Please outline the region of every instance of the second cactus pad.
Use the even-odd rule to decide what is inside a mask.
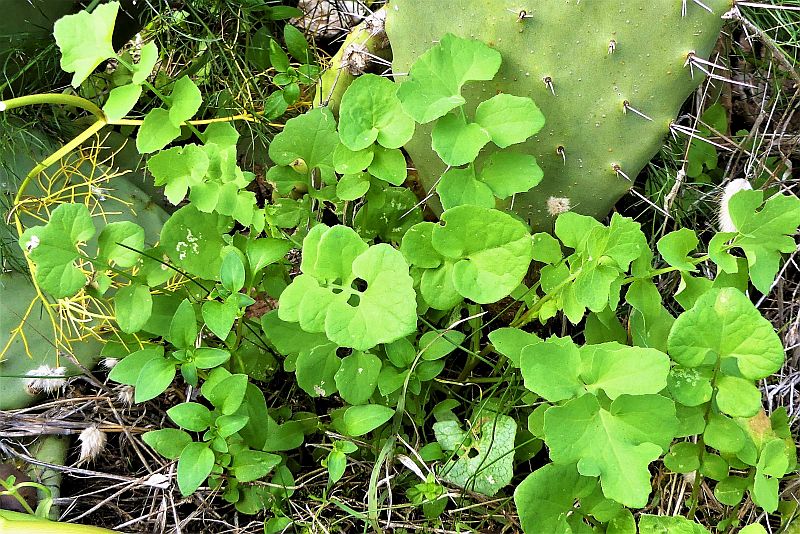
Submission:
[[[542,0],[534,2],[506,0],[452,0],[435,8],[417,0],[391,0],[387,7],[386,29],[393,52],[393,69],[399,82],[418,58],[448,33],[482,41],[502,54],[502,66],[493,80],[464,86],[467,114],[473,113],[479,103],[499,93],[531,97],[546,117],[546,124],[537,135],[511,149],[536,156],[545,177],[537,187],[505,203],[538,230],[551,228],[555,215],[568,209],[600,218],[633,186],[632,181],[659,149],[683,102],[701,82],[708,65],[702,61],[711,52],[724,22],[722,15],[733,6],[731,0]],[[426,189],[430,189],[446,168],[431,147],[431,124],[421,126],[406,147]],[[493,152],[486,148],[478,158],[478,165]]]

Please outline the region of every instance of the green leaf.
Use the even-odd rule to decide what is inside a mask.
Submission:
[[[733,274],[738,272],[739,268],[737,260],[733,255],[728,252],[727,243],[738,234],[732,232],[722,232],[714,235],[710,241],[708,247],[709,258],[716,263],[722,271],[729,274]]]
[[[135,385],[143,367],[151,360],[158,358],[163,359],[164,353],[164,346],[156,345],[158,346],[148,346],[125,357],[114,366],[109,374],[110,379],[117,382],[128,385]]]
[[[374,156],[368,168],[369,173],[373,176],[391,184],[398,186],[403,184],[407,177],[407,169],[405,157],[399,149],[387,149],[376,145],[373,149]]]
[[[134,69],[132,75],[132,83],[139,85],[143,84],[151,74],[153,69],[158,61],[159,57],[158,46],[152,41],[144,45],[140,51],[140,57],[138,63],[134,65]]]
[[[339,115],[340,119],[339,132],[341,142],[351,150],[356,151],[364,149],[376,142],[385,148],[396,149],[406,144],[413,135],[415,127],[414,120],[404,112],[397,95],[398,86],[387,78],[371,74],[365,74],[355,79],[342,96]]]
[[[230,353],[226,350],[218,348],[204,347],[200,347],[195,350],[193,355],[192,362],[198,369],[210,369],[221,365],[230,359]]]
[[[756,415],[762,407],[761,401],[762,397],[760,391],[751,381],[736,377],[730,376],[723,376],[716,381],[717,391],[716,401],[720,411],[734,417],[751,417]]]
[[[785,450],[785,442],[780,439],[775,439],[766,443],[759,456],[751,494],[753,502],[769,513],[775,512],[778,508],[778,500],[779,480],[787,473],[789,465]],[[794,450],[794,443],[790,445]]]
[[[216,408],[224,415],[230,415],[236,412],[242,404],[247,387],[248,381],[247,375],[241,374],[234,374],[223,379],[211,388],[203,388],[202,393],[212,404]]]
[[[740,451],[745,444],[746,438],[743,430],[732,419],[720,414],[713,413],[708,416],[708,421],[703,435],[706,444],[726,454],[734,454]]]
[[[581,476],[577,471],[574,464],[561,465],[548,464],[530,474],[517,487],[514,492],[514,501],[520,517],[520,522],[523,532],[532,533],[572,534],[572,530],[567,523],[567,518],[572,510],[577,496],[586,492],[586,488],[591,488],[597,483],[590,478]]]
[[[563,255],[559,241],[548,233],[540,232],[533,235],[533,259],[540,262],[548,264],[556,264],[562,259]]]
[[[584,395],[559,406],[554,406],[545,413],[545,441],[549,448],[551,458],[556,465],[578,462],[578,471],[585,476],[599,476],[604,495],[626,506],[640,508],[646,506],[651,489],[649,464],[660,456],[667,447],[677,431],[678,423],[672,401],[659,395],[621,396],[612,402],[609,409],[602,408],[594,395]]]
[[[461,89],[467,81],[491,80],[499,69],[502,60],[499,53],[485,44],[477,40],[460,38],[447,33],[439,43],[421,55],[412,66],[407,80],[401,84],[397,92],[405,111],[419,123],[428,123],[444,115],[453,109],[465,103],[465,99],[461,95]]]
[[[238,315],[239,308],[234,300],[229,299],[224,302],[214,301],[207,301],[203,303],[201,310],[203,319],[209,330],[222,340],[226,339]]]
[[[336,373],[340,370],[342,361],[337,355],[337,347],[332,344],[318,346],[308,351],[300,352],[296,362],[296,377],[298,386],[312,397],[323,397],[331,395],[337,391]]]
[[[543,177],[543,171],[538,165],[535,157],[531,155],[502,151],[491,154],[485,161],[477,179],[489,186],[495,196],[501,199],[507,198],[517,193],[526,192],[539,184]]]
[[[175,266],[203,279],[212,280],[218,277],[222,261],[222,251],[226,245],[222,235],[227,233],[233,225],[232,220],[228,217],[215,214],[204,214],[191,204],[181,208],[166,221],[162,229],[160,239],[165,252]]]
[[[270,40],[270,59],[272,66],[274,66],[277,71],[284,74],[288,69],[290,65],[290,61],[288,56],[286,53],[275,40]]]
[[[173,422],[183,429],[195,432],[202,432],[211,426],[213,419],[212,414],[208,408],[196,402],[184,402],[167,410],[167,414]]]
[[[103,107],[104,112],[108,121],[113,122],[122,119],[131,111],[138,101],[142,91],[142,86],[132,83],[112,89],[107,100]]]
[[[339,136],[336,132],[336,122],[330,110],[325,107],[318,107],[287,121],[282,131],[274,137],[269,146],[269,156],[276,165],[283,166],[288,166],[299,160],[303,162],[307,168],[306,174],[315,168],[320,169],[323,180],[328,181],[332,179],[333,173],[333,154],[339,143]]]
[[[699,469],[700,465],[700,458],[702,451],[699,445],[695,443],[685,442],[680,442],[672,445],[668,454],[664,455],[664,465],[670,470],[677,473],[690,473]]]
[[[172,204],[177,205],[185,198],[189,188],[201,184],[206,176],[209,168],[210,160],[203,147],[193,144],[176,147],[161,151],[149,158],[147,163],[148,169],[153,175],[155,186],[165,186],[165,195]]]
[[[231,251],[226,254],[222,261],[220,272],[220,280],[223,287],[232,293],[236,293],[244,287],[245,277],[245,269],[243,261],[238,252]]]
[[[175,364],[171,361],[160,357],[151,359],[143,365],[135,384],[134,402],[138,403],[147,401],[152,399],[164,392],[169,386],[175,378],[176,371]]]
[[[374,151],[375,145],[371,145],[363,150],[353,151],[343,144],[339,144],[336,148],[333,156],[334,166],[337,173],[345,175],[350,174],[356,174],[366,169],[370,164],[374,157]]]
[[[763,191],[751,191],[745,190],[737,193],[730,199],[728,208],[733,222],[740,235],[735,238],[734,243],[744,251],[749,263],[751,280],[756,288],[764,294],[768,293],[779,267],[780,253],[792,253],[797,249],[793,235],[797,230],[800,219],[800,199],[795,196],[785,195],[776,195],[764,202],[762,208]]]
[[[211,473],[215,462],[215,457],[213,452],[206,443],[200,443],[194,442],[187,445],[183,450],[180,456],[177,467],[177,474],[179,489],[184,497],[188,496],[195,492],[203,483]]]
[[[525,97],[519,97],[501,93],[479,104],[475,113],[475,122],[489,134],[493,143],[502,148],[525,141],[539,131],[545,125],[545,118],[532,99]]]
[[[265,452],[253,450],[244,450],[235,455],[233,461],[233,473],[239,483],[245,483],[254,481],[263,478],[275,468],[282,460],[281,456]]]
[[[170,117],[170,112],[163,108],[154,108],[147,113],[142,124],[139,129],[136,139],[136,143],[137,149],[140,154],[146,154],[158,151],[164,148],[170,143],[179,137],[181,132],[181,128],[173,124]]]
[[[639,534],[709,534],[709,531],[702,526],[688,519],[678,516],[659,516],[643,514],[639,519]]]
[[[699,241],[694,231],[688,228],[684,228],[679,230],[671,232],[662,237],[657,243],[657,247],[664,260],[671,266],[684,271],[693,272],[697,270],[689,260],[688,253],[695,249],[698,245]]]
[[[431,135],[432,147],[436,152],[441,160],[449,166],[460,166],[474,161],[480,151],[491,139],[488,133],[476,123],[467,123],[463,115],[456,113],[450,113],[439,119],[434,127]]]
[[[194,309],[192,304],[188,299],[184,299],[180,304],[174,314],[170,324],[169,335],[167,339],[176,347],[182,349],[191,349],[195,347],[198,331]]]
[[[248,259],[251,275],[260,272],[263,268],[276,262],[283,258],[293,247],[292,242],[286,239],[270,238],[249,239],[246,246],[246,255]]]
[[[744,491],[750,484],[749,480],[745,478],[733,476],[729,476],[718,483],[714,489],[714,495],[721,504],[729,506],[735,506],[740,503],[744,495]]]
[[[300,322],[300,327],[309,332],[325,332],[328,338],[338,345],[366,351],[380,343],[387,343],[408,335],[416,329],[416,299],[412,280],[408,272],[408,266],[400,253],[385,243],[368,247],[352,229],[341,225],[331,228],[319,224],[304,238],[301,268],[303,274],[295,278],[281,295],[279,301],[279,317],[285,321]],[[365,283],[366,289],[356,284],[358,278]],[[373,317],[381,317],[382,321],[375,321]]]
[[[437,440],[445,450],[456,450],[457,459],[451,458],[439,469],[442,479],[450,483],[491,497],[511,482],[513,471],[513,455],[517,424],[511,417],[484,409],[480,414],[473,416],[469,432],[463,431],[457,421],[450,420],[437,422],[433,425]]]
[[[152,298],[149,287],[133,283],[118,290],[113,300],[116,320],[121,330],[126,333],[132,334],[137,332],[142,329],[149,319],[152,312]]]
[[[141,225],[128,221],[109,222],[102,230],[98,238],[98,260],[114,264],[120,267],[127,268],[134,266],[139,259],[140,251],[144,251],[145,232]]]
[[[354,227],[362,238],[370,240],[379,237],[383,242],[399,243],[406,232],[416,224],[422,221],[422,213],[418,206],[419,200],[410,189],[403,187],[387,187],[374,180],[365,198],[366,202],[357,212],[354,221]]]
[[[584,390],[584,385],[580,378],[581,364],[581,355],[577,346],[568,338],[551,338],[544,342],[528,345],[522,348],[519,363],[524,380],[525,387],[551,402],[557,402],[579,396]]]
[[[77,88],[95,69],[101,63],[107,59],[116,57],[112,42],[115,22],[119,7],[119,2],[113,1],[98,6],[90,13],[84,10],[73,15],[69,15],[57,20],[53,28],[55,38],[62,55],[60,65],[64,71],[74,73],[72,80],[73,87]]]
[[[298,61],[302,63],[310,63],[309,46],[302,32],[290,24],[286,24],[284,27],[284,39],[288,52]]]
[[[35,279],[41,289],[55,298],[62,298],[74,295],[86,284],[86,275],[73,263],[81,257],[77,245],[88,240],[96,233],[88,208],[81,203],[60,204],[52,213],[46,225],[34,227],[25,231],[19,239],[20,247],[26,251],[31,261],[36,264]]]
[[[695,367],[702,364],[714,363],[719,358],[723,363],[723,372],[725,360],[732,360],[743,377],[755,380],[766,377],[780,369],[784,359],[783,347],[771,324],[760,313],[744,294],[733,288],[725,288],[708,292],[699,298],[693,307],[679,316],[673,326],[668,339],[669,354],[678,363],[687,367]]]
[[[509,215],[499,211],[471,206],[460,206],[446,211],[442,216],[440,225],[420,222],[419,229],[407,243],[405,236],[400,249],[413,266],[434,265],[442,278],[427,288],[421,287],[423,298],[430,304],[436,297],[435,293],[450,284],[462,296],[480,304],[492,303],[510,294],[521,282],[526,274],[532,258],[532,242],[529,232],[523,224]],[[430,240],[429,244],[425,241],[429,234]],[[437,253],[440,258],[434,259]]]
[[[190,435],[179,429],[166,428],[158,430],[145,432],[142,436],[143,441],[161,455],[168,459],[173,460],[177,459],[188,444],[192,442]]]
[[[515,367],[519,368],[521,363],[521,357],[523,349],[528,346],[537,344],[543,342],[537,335],[520,330],[516,328],[501,328],[491,332],[488,336],[496,351],[505,356],[512,362]]]
[[[711,399],[713,392],[711,381],[713,370],[713,366],[704,366],[691,368],[675,365],[670,371],[667,381],[670,394],[676,401],[686,406],[698,406],[707,402]]]
[[[337,197],[345,201],[353,201],[365,195],[370,187],[370,175],[365,172],[358,172],[354,174],[346,174],[341,178],[337,184],[336,191]]]
[[[624,394],[631,395],[642,395],[659,393],[666,388],[668,375],[670,368],[670,360],[667,355],[655,349],[625,346],[615,342],[596,345],[584,345],[581,349],[582,364],[581,375],[588,391],[596,394],[601,389],[612,400]]]
[[[202,96],[199,89],[191,79],[187,76],[183,76],[175,82],[170,98],[169,119],[173,126],[179,127],[186,121],[190,120],[198,111],[202,102]]]
[[[360,352],[356,352],[343,359],[339,368],[334,377],[340,395],[347,402],[353,405],[366,404],[375,390],[382,365],[380,358],[372,354]]]
[[[395,412],[392,408],[386,406],[371,404],[366,405],[352,406],[345,411],[343,418],[345,433],[350,436],[356,437],[361,436],[378,428],[391,419]]]
[[[496,204],[492,188],[477,179],[473,165],[463,169],[457,168],[451,168],[442,175],[437,186],[436,191],[445,210],[464,205],[470,205],[485,208],[494,208]]]
[[[463,333],[458,331],[446,331],[444,332],[430,331],[422,335],[418,342],[419,351],[423,360],[430,361],[438,360],[445,357],[458,348],[467,336]]]

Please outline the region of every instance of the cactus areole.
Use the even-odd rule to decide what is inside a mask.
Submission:
[[[710,67],[706,61],[724,24],[723,15],[733,7],[733,0],[541,0],[533,2],[504,0],[452,0],[432,11],[429,3],[416,0],[391,0],[387,7],[386,31],[391,44],[396,81],[401,81],[416,59],[447,33],[483,41],[501,53],[504,62],[494,81],[468,84],[462,93],[467,101],[467,112],[472,113],[480,102],[500,92],[532,98],[545,115],[546,125],[536,136],[513,148],[535,156],[545,175],[539,186],[510,200],[504,205],[528,221],[535,230],[549,230],[554,222],[553,199],[579,213],[602,218],[633,185],[632,181],[660,148],[685,99],[700,85]],[[431,125],[421,125],[406,148],[426,189],[430,190],[446,168],[431,148]],[[478,163],[492,152],[487,148],[479,155]]]

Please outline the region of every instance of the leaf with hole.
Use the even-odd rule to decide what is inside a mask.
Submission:
[[[303,329],[310,332],[324,332],[331,341],[341,346],[362,350],[367,350],[380,343],[388,343],[413,332],[416,327],[416,302],[412,279],[408,273],[408,266],[400,253],[388,245],[381,244],[368,247],[352,229],[341,225],[330,228],[319,224],[305,237],[303,245],[302,274],[295,278],[279,298],[279,317],[285,321],[299,322]],[[382,317],[382,321],[374,321],[373,317]]]

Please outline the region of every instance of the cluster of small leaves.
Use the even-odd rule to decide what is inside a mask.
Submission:
[[[492,80],[501,65],[501,56],[484,42],[447,35],[416,62],[401,84],[373,75],[360,76],[343,94],[338,122],[328,108],[317,108],[288,121],[270,145],[272,203],[261,208],[246,188],[254,178],[236,165],[237,132],[231,124],[217,123],[195,133],[201,142],[166,149],[203,105],[198,88],[188,77],[175,81],[163,107],[150,110],[139,130],[136,143],[158,185],[177,209],[163,226],[158,244],[145,243],[144,230],[134,222],[108,224],[100,231],[96,252],[85,244],[98,232],[86,206],[66,203],[54,210],[46,224],[28,229],[18,241],[34,265],[38,287],[58,299],[86,290],[113,300],[119,330],[117,339],[106,344],[103,355],[121,358],[109,378],[134,387],[136,403],[155,399],[179,377],[196,394],[167,412],[175,426],[145,433],[144,440],[163,456],[177,460],[178,487],[187,496],[206,483],[247,515],[266,509],[278,514],[294,483],[289,455],[311,435],[330,431],[338,436],[315,457],[328,471],[329,487],[342,479],[350,458],[372,458],[372,448],[357,446],[355,438],[390,444],[408,416],[417,426],[428,425],[434,439],[419,451],[419,459],[439,465],[406,493],[432,519],[448,506],[442,481],[493,497],[512,482],[517,459],[529,459],[545,445],[551,461],[519,483],[513,495],[526,532],[637,532],[633,509],[645,507],[652,491],[650,466],[660,459],[669,470],[713,481],[718,502],[735,507],[747,493],[767,513],[778,509],[778,481],[797,464],[785,410],[766,415],[755,382],[779,370],[784,358],[780,339],[745,295],[749,283],[762,292],[769,291],[783,253],[794,251],[800,199],[748,190],[732,197],[729,208],[736,231],[715,236],[703,257],[693,253],[700,243],[693,230],[668,233],[657,243],[658,261],[638,223],[615,213],[608,225],[570,211],[558,216],[554,235],[534,234],[516,217],[496,209],[496,202],[536,186],[543,177],[535,159],[506,149],[531,137],[545,122],[532,100],[500,93],[480,104],[469,121],[460,91],[466,83]],[[526,401],[513,409],[500,398],[486,399],[459,418],[452,397],[430,409],[429,400],[449,362],[466,355],[474,362],[490,354],[502,356],[509,369],[502,379]],[[109,45],[116,9],[113,2],[56,26],[64,64],[79,85],[101,61],[115,56]],[[416,194],[404,186],[409,178],[402,150],[419,124],[433,123],[431,145],[449,167],[435,189],[445,209],[438,222],[424,222]],[[270,407],[256,381],[267,381],[280,364],[310,398],[329,398],[333,408],[326,414],[293,413],[289,406]],[[149,48],[131,74],[131,79],[106,101],[105,113],[122,118],[134,106],[159,51]],[[287,106],[313,69],[295,68],[270,36],[268,57]],[[520,328],[560,313],[575,325],[585,321],[584,346],[567,337],[543,339]],[[483,335],[479,307],[512,296],[520,305],[512,325]],[[705,532],[688,518],[639,515],[638,532]],[[676,319],[663,303],[654,279],[677,272],[682,284],[673,298],[684,311]],[[309,68],[308,45],[288,29],[284,36],[291,55]],[[714,280],[699,275],[699,264],[710,261],[717,267]],[[286,254],[301,247],[299,273]],[[321,224],[323,214],[352,224]],[[533,262],[539,279],[525,286]],[[83,46],[81,31],[98,41]],[[628,330],[618,317],[629,309]],[[277,516],[272,526],[286,525],[286,518]]]

